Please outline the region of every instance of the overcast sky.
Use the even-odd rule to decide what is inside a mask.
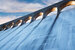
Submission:
[[[27,14],[38,10],[42,8],[47,7],[47,6],[55,3],[60,1],[62,0],[0,0],[0,24],[8,21],[11,20],[15,19],[17,17],[23,16]]]
[[[14,19],[17,17],[23,16],[27,14],[35,11],[48,6],[58,2],[63,0],[0,0],[0,24],[7,21]]]

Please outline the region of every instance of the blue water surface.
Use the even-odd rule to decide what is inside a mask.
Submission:
[[[21,26],[16,26],[18,27],[8,29],[4,31],[0,31],[0,50],[75,50],[75,9],[73,9],[71,10],[65,11],[60,14],[57,20],[54,25],[52,30],[49,28],[51,28],[54,21],[56,17],[56,15],[48,16],[44,19],[41,21],[41,19],[39,20],[37,20],[31,23],[32,24],[26,23],[28,24],[24,24]]]

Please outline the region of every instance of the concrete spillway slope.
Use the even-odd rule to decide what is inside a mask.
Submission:
[[[4,31],[0,31],[0,50],[75,50],[75,9],[70,10],[66,11],[65,11],[60,14],[57,20],[54,25],[52,31],[50,28],[52,27],[52,23],[53,23],[56,17],[56,15],[48,16],[44,19],[41,21],[41,19],[33,22],[31,24],[27,23],[28,24],[24,24],[21,26],[16,26],[18,27],[8,29]],[[41,22],[41,23],[38,22],[42,21]],[[29,26],[26,25],[30,24],[29,25]]]

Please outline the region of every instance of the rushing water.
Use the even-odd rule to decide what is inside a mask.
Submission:
[[[51,29],[52,25],[56,17],[56,15],[48,16],[44,19],[41,21],[41,19],[39,20],[37,20],[33,22],[30,24],[28,23],[21,26],[20,27],[18,26],[14,28],[6,29],[8,30],[2,31],[0,33],[0,50],[75,50],[75,9],[73,9],[71,10],[62,12],[59,16],[53,27],[52,31]]]

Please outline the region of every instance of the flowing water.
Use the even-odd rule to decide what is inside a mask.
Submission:
[[[8,29],[4,31],[0,31],[0,50],[75,50],[75,9],[71,9],[73,10],[65,11],[61,13],[60,14],[58,18],[53,27],[52,26],[55,19],[56,17],[56,15],[48,16],[44,19],[41,21],[41,19],[35,21],[30,24],[29,23],[25,24],[24,24],[21,26],[16,26],[18,27]],[[52,27],[52,31],[51,28],[51,26]]]

